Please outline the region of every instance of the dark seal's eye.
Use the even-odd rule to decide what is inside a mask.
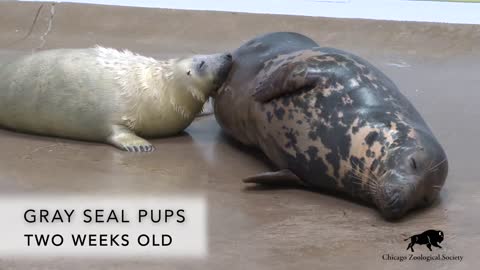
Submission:
[[[412,168],[416,170],[417,168],[417,164],[415,159],[413,158],[409,159],[411,160],[411,164]]]
[[[187,73],[188,77],[189,76],[191,75],[191,71],[189,70]]]

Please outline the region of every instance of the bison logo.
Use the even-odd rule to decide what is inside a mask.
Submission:
[[[430,251],[432,251],[431,247],[432,245],[439,248],[443,248],[438,244],[443,241],[444,237],[444,235],[442,231],[436,230],[428,230],[420,234],[414,235],[404,240],[404,241],[411,240],[407,248],[408,251],[410,249],[413,253],[414,251],[413,246],[416,244],[420,245],[424,245],[426,244]]]

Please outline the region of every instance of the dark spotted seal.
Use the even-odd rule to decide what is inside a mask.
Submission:
[[[216,118],[225,132],[244,144],[259,147],[279,170],[247,178],[246,182],[269,184],[288,180],[296,180],[309,187],[343,193],[375,205],[386,219],[400,218],[410,209],[430,205],[438,195],[447,175],[447,160],[444,151],[421,116],[387,76],[366,61],[350,53],[336,49],[320,47],[311,39],[297,33],[272,33],[252,39],[233,52],[234,64],[228,78],[216,94],[214,107]]]
[[[414,235],[404,240],[405,241],[409,240],[411,241],[408,246],[407,249],[408,250],[410,249],[413,253],[414,251],[413,247],[415,244],[422,245],[427,245],[428,249],[432,251],[431,247],[432,245],[439,248],[443,248],[438,244],[441,243],[444,239],[444,235],[442,231],[436,230],[428,230],[420,234]]]

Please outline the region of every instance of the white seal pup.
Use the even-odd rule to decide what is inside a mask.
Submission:
[[[61,49],[44,51],[25,56],[6,64],[0,64],[0,126],[17,131],[91,141],[107,142],[123,150],[134,152],[146,152],[153,151],[155,147],[142,137],[155,137],[173,135],[182,131],[192,122],[209,96],[223,83],[231,67],[232,59],[230,54],[196,55],[191,57],[166,60],[159,60],[135,54],[129,51],[120,51],[109,48],[97,47],[85,49]]]

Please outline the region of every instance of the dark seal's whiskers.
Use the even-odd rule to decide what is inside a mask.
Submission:
[[[432,172],[436,170],[440,165],[447,161],[447,160],[445,157],[444,159],[433,166],[432,166],[426,171],[431,172]]]
[[[345,164],[351,171],[351,175],[353,182],[354,183],[360,186],[366,185],[368,188],[367,192],[372,196],[376,195],[378,191],[378,178],[376,174],[368,168],[366,167],[369,171],[370,172],[363,172],[358,169],[351,166],[352,165]]]

